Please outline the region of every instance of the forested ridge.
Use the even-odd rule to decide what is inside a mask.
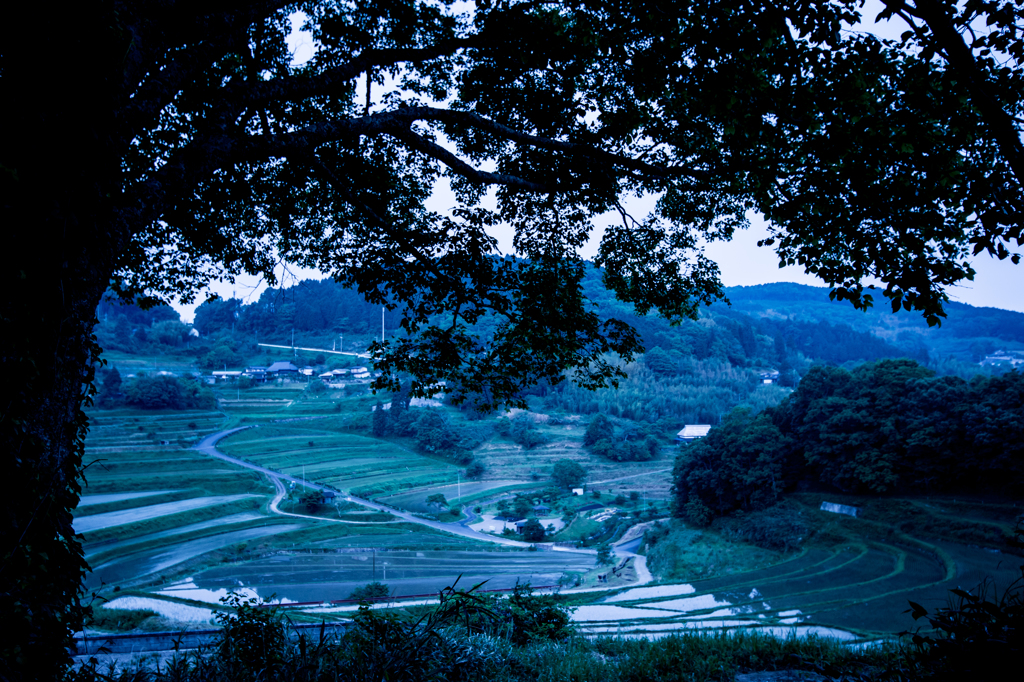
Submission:
[[[748,511],[767,508],[793,490],[806,489],[866,494],[963,492],[1020,495],[1024,490],[1024,375],[1014,370],[999,376],[979,376],[969,381],[953,376],[940,376],[910,360],[884,360],[849,369],[814,366],[791,395],[777,405],[756,414],[748,409],[735,409],[703,439],[683,447],[673,471],[676,514],[700,525],[737,510]]]
[[[973,364],[996,349],[1024,349],[1024,313],[950,303],[950,315],[940,328],[929,328],[917,315],[891,315],[886,311],[861,312],[828,300],[826,289],[786,283],[725,289],[732,306],[720,303],[702,309],[699,319],[672,324],[657,315],[638,316],[629,305],[618,301],[601,281],[601,270],[590,266],[581,284],[601,321],[616,318],[635,327],[646,350],[645,362],[652,372],[662,376],[678,376],[692,372],[693,363],[718,362],[732,366],[779,370],[782,383],[792,386],[813,362],[836,364],[907,356],[944,373],[974,374]],[[173,309],[162,305],[145,311],[131,305],[121,306],[104,299],[97,310],[99,343],[105,348],[130,352],[178,353],[195,356],[200,364],[211,368],[237,364],[254,354],[257,343],[292,344],[293,332],[296,345],[332,348],[345,337],[346,350],[362,350],[381,333],[381,306],[368,303],[357,291],[329,279],[303,281],[292,287],[266,289],[257,300],[215,299],[197,308],[193,326],[200,336],[194,339]],[[384,310],[384,327],[388,337],[400,333],[398,313]],[[486,315],[477,322],[478,329],[494,325]]]

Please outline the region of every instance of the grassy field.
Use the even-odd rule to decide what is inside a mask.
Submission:
[[[424,501],[433,492],[493,514],[495,498],[528,491],[532,504],[541,499],[555,461],[571,458],[587,470],[587,496],[550,501],[554,516],[584,508],[554,540],[612,539],[652,503],[663,516],[667,512],[674,450],[669,445],[650,463],[615,463],[598,458],[582,447],[583,419],[533,415],[548,442],[529,451],[492,432],[473,453],[486,469],[481,481],[458,481],[453,463],[416,452],[414,439],[369,437],[370,410],[377,397],[338,390],[313,399],[299,382],[238,390],[218,386],[219,411],[160,413],[125,410],[93,413],[87,446],[85,498],[78,511],[87,557],[96,569],[87,583],[111,596],[113,586],[156,594],[185,583],[195,586],[191,604],[213,603],[230,588],[297,601],[343,600],[356,587],[385,576],[395,595],[428,594],[463,575],[465,581],[489,579],[491,588],[504,589],[518,580],[551,585],[580,575],[592,586],[599,571],[592,556],[545,552],[507,552],[380,514],[363,514],[352,508],[320,510],[323,520],[272,516],[266,507],[275,489],[265,477],[187,449],[204,436],[237,424],[260,424],[223,440],[219,446],[226,453],[288,474],[420,513],[435,513]],[[676,523],[647,542],[648,564],[658,581],[647,591],[578,595],[577,619],[587,633],[653,638],[686,630],[743,630],[866,638],[914,627],[906,613],[908,599],[933,607],[944,603],[950,587],[971,587],[988,577],[1001,587],[1013,578],[1021,559],[1006,545],[1021,505],[984,499],[915,498],[911,499],[828,496],[828,501],[860,507],[859,519],[819,512],[822,496],[802,492],[770,512],[723,520],[704,530]],[[450,409],[447,416],[456,424],[467,424],[467,416]],[[294,497],[281,508],[303,514]],[[614,524],[603,522],[615,510],[622,512]],[[487,421],[474,426],[487,432]]]
[[[221,441],[218,447],[224,452],[296,477],[327,484],[363,498],[376,498],[384,494],[417,488],[431,487],[453,481],[457,471],[451,464],[424,456],[396,444],[360,435],[330,430],[336,424],[326,421],[318,422],[296,422],[240,432]]]
[[[829,495],[828,500],[860,507],[860,516],[855,518],[819,511],[822,495],[803,493],[772,510],[717,522],[707,529],[688,528],[677,521],[657,536],[647,550],[648,564],[658,577],[677,584],[673,593],[627,592],[588,605],[577,614],[586,631],[595,634],[614,632],[661,636],[689,629],[755,629],[775,633],[815,633],[868,638],[918,627],[908,614],[910,600],[932,609],[945,605],[951,588],[970,589],[989,579],[997,592],[1018,577],[1023,557],[1006,544],[1022,506],[1012,501],[872,498]]]

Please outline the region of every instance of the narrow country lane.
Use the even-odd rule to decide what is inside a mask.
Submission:
[[[278,492],[271,504],[271,511],[278,514],[322,521],[333,521],[341,523],[345,521],[285,513],[276,507],[285,494],[285,487],[282,481],[288,481],[318,490],[329,490],[329,486],[307,481],[303,481],[292,476],[227,455],[216,448],[216,443],[228,436],[246,429],[259,427],[255,425],[234,428],[209,435],[201,440],[193,449],[215,458],[265,474],[274,482]],[[421,518],[404,511],[381,503],[350,496],[346,496],[346,500],[374,510],[388,512],[404,521],[421,525],[471,539],[514,547],[525,548],[530,547],[530,543],[490,535],[465,527],[458,523],[447,523]],[[556,551],[561,551],[590,554],[596,554],[596,550],[586,549],[552,548]],[[363,524],[350,521],[346,523]]]

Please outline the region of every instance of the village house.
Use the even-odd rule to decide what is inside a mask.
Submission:
[[[268,375],[281,376],[294,376],[298,374],[298,368],[290,362],[286,361],[280,361],[274,363],[265,370]]]
[[[687,425],[675,436],[675,443],[678,444],[695,440],[706,436],[711,429],[711,425]]]

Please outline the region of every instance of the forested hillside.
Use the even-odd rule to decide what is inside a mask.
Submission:
[[[702,526],[713,518],[738,510],[751,511],[771,506],[789,491],[806,488],[852,493],[911,493],[960,492],[997,493],[1019,496],[1024,488],[1024,376],[1017,371],[965,381],[957,377],[940,376],[910,360],[888,360],[860,365],[852,371],[820,365],[811,369],[794,392],[777,406],[757,414],[745,409],[734,410],[706,438],[684,447],[675,464],[674,479],[676,513]]]
[[[769,325],[773,322],[803,322],[813,324],[825,320],[871,334],[898,346],[910,356],[923,360],[922,350],[927,350],[931,361],[940,361],[950,356],[962,361],[977,362],[985,355],[1000,349],[1024,349],[1024,314],[996,308],[977,307],[955,302],[946,305],[947,316],[939,327],[929,328],[922,317],[905,314],[893,314],[884,302],[865,312],[856,311],[848,303],[828,300],[828,289],[790,283],[774,283],[755,286],[726,288],[726,294],[731,304],[728,312],[719,310],[724,306],[715,306],[722,314],[749,316]]]
[[[636,329],[647,352],[625,368],[630,375],[616,391],[586,391],[567,384],[542,384],[529,392],[548,409],[653,422],[665,419],[714,424],[738,404],[756,411],[777,403],[816,364],[847,366],[888,358],[911,358],[938,373],[969,378],[984,371],[976,361],[993,350],[1024,348],[1024,314],[952,304],[942,328],[928,328],[918,317],[877,310],[862,314],[844,303],[829,302],[826,290],[791,283],[727,289],[732,306],[722,303],[700,310],[699,319],[670,322],[654,315],[638,316],[604,287],[599,269],[591,268],[581,284],[601,319],[621,319]],[[359,293],[330,280],[308,280],[286,289],[267,289],[257,301],[215,300],[198,307],[192,327],[181,322],[174,310],[165,306],[147,310],[105,302],[99,305],[97,335],[102,348],[138,354],[180,356],[205,369],[239,368],[247,363],[265,364],[285,353],[301,364],[323,365],[327,358],[314,352],[269,351],[256,345],[266,343],[320,348],[362,351],[381,334],[382,307],[368,304]],[[384,310],[383,327],[387,339],[401,334],[398,312]],[[476,327],[485,336],[494,321],[485,317]],[[763,374],[775,382],[766,387]]]

